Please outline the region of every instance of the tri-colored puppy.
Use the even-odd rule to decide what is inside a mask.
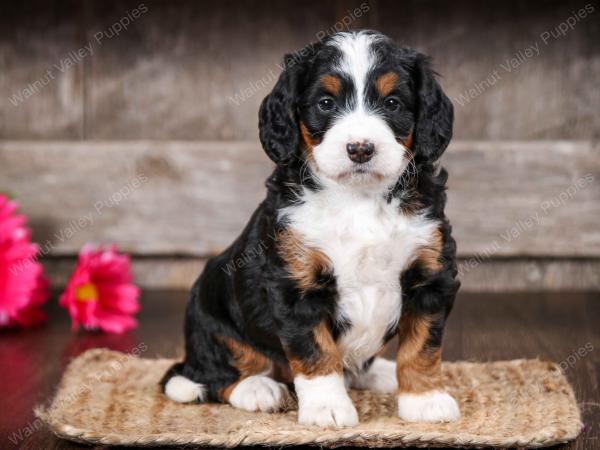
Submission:
[[[435,165],[452,137],[453,107],[435,79],[426,56],[398,46],[387,37],[372,31],[339,33],[284,58],[285,68],[271,93],[263,100],[259,115],[260,138],[265,151],[277,166],[267,182],[267,195],[240,236],[225,252],[210,260],[192,290],[185,321],[186,354],[184,361],[173,366],[163,378],[164,393],[176,402],[219,401],[250,411],[277,411],[289,397],[287,383],[293,382],[298,399],[299,423],[323,426],[352,426],[358,423],[357,413],[348,394],[347,387],[397,393],[399,418],[409,421],[452,421],[461,416],[456,402],[443,388],[440,363],[442,335],[459,283],[456,278],[455,245],[448,220],[444,216],[446,172]],[[395,362],[376,357],[385,343],[397,334],[400,344]],[[239,258],[249,260],[235,271],[230,266]]]

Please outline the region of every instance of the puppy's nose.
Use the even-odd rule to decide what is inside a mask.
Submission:
[[[375,147],[373,143],[368,141],[364,142],[356,142],[348,143],[346,147],[349,158],[354,162],[361,164],[369,161],[373,156],[375,151]]]

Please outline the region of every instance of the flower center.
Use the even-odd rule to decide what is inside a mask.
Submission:
[[[97,301],[99,296],[96,287],[93,283],[89,282],[80,286],[76,288],[75,296],[77,300],[82,302],[93,301]]]

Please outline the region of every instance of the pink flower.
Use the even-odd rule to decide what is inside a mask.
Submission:
[[[72,328],[77,329],[81,323],[85,329],[100,329],[106,332],[122,333],[137,326],[137,321],[131,316],[139,311],[140,306],[138,301],[139,289],[133,284],[129,257],[119,253],[115,245],[105,248],[95,248],[87,244],[80,252],[77,266],[69,281],[67,286],[59,301],[60,305],[67,309],[72,319]]]
[[[30,230],[25,227],[26,219],[24,215],[14,214],[18,207],[17,203],[0,194],[0,327],[23,326],[27,327],[37,325],[45,321],[47,317],[41,307],[49,297],[49,284],[43,275],[43,267],[36,259],[39,251],[38,247],[30,242]]]

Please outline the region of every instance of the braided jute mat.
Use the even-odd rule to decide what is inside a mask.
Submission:
[[[68,366],[56,395],[50,406],[37,408],[36,413],[56,435],[74,441],[97,444],[146,446],[197,445],[232,447],[239,445],[267,445],[278,446],[307,444],[327,447],[350,446],[387,447],[410,446],[465,447],[535,447],[548,446],[576,439],[582,428],[580,415],[572,389],[556,364],[538,360],[520,360],[485,363],[460,362],[444,363],[443,369],[446,386],[459,403],[462,415],[459,422],[442,424],[408,423],[397,418],[394,395],[376,394],[364,391],[351,391],[351,396],[358,410],[360,423],[357,427],[341,429],[325,429],[298,425],[296,406],[292,404],[287,412],[274,414],[245,412],[223,404],[177,404],[164,397],[157,384],[173,361],[166,359],[144,359],[107,350],[89,350],[77,358]]]

